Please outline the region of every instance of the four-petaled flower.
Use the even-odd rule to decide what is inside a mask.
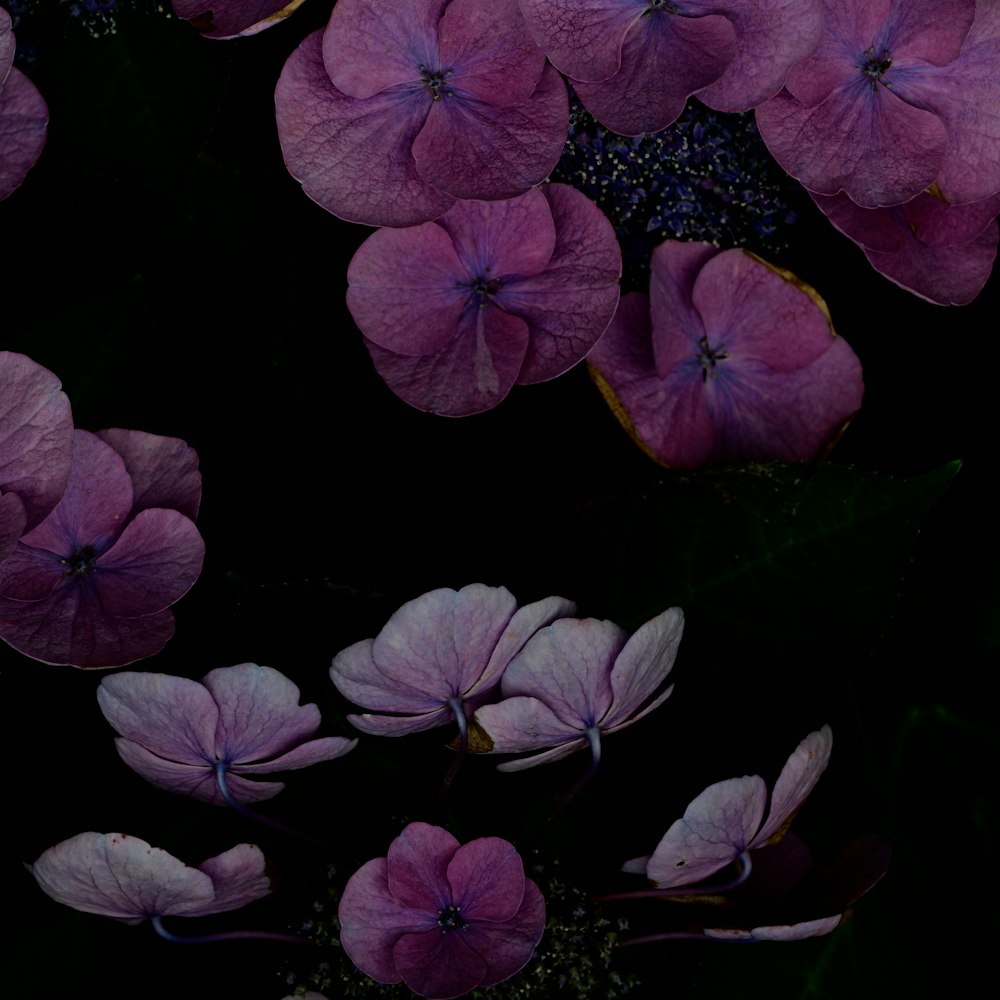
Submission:
[[[80,911],[107,916],[131,924],[165,916],[202,916],[237,909],[270,893],[270,881],[265,871],[265,858],[258,847],[242,843],[193,869],[165,851],[138,838],[119,833],[81,833],[46,850],[29,868],[43,890],[53,899]]]
[[[412,991],[431,1000],[448,1000],[480,987],[489,987],[512,976],[527,963],[545,930],[545,902],[536,884],[525,877],[522,860],[511,843],[495,837],[479,838],[463,845],[445,829],[419,822],[409,824],[389,847],[388,856],[368,861],[349,879],[339,905],[342,946],[357,968],[381,984],[404,982]]]
[[[826,307],[815,291],[793,276],[738,248],[724,251],[707,243],[666,241],[652,255],[649,297],[637,292],[624,296],[612,323],[587,360],[591,371],[618,420],[654,460],[677,469],[746,461],[804,461],[820,458],[835,442],[862,402],[863,386],[860,362],[848,344],[834,333]]]
[[[617,732],[644,717],[664,702],[673,689],[659,690],[673,666],[683,629],[683,612],[672,607],[640,627],[632,636],[610,621],[562,618],[535,633],[504,673],[501,683],[502,702],[478,708],[474,721],[493,743],[490,752],[513,753],[549,748],[545,752],[499,765],[499,770],[519,770],[563,758],[589,745],[595,765],[600,756],[600,736]]]
[[[97,435],[75,430],[72,469],[65,493],[47,518],[22,537],[16,548],[0,566],[0,637],[23,654],[45,662],[86,667],[120,666],[159,652],[174,632],[174,618],[168,608],[187,592],[201,573],[205,545],[193,521],[200,503],[201,484],[196,453],[181,440],[114,428]]]
[[[221,805],[230,797],[243,804],[271,798],[285,787],[281,782],[248,780],[256,776],[300,768],[342,756],[356,745],[357,740],[340,737],[310,738],[320,724],[320,712],[315,704],[299,705],[299,688],[276,669],[249,663],[211,670],[200,682],[164,674],[125,672],[104,678],[96,693],[102,712],[119,734],[115,744],[123,760],[155,786]]]

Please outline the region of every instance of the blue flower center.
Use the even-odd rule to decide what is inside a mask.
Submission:
[[[863,61],[858,67],[861,73],[867,77],[873,91],[877,89],[879,83],[887,87],[892,85],[883,80],[883,75],[890,67],[892,63],[888,50],[884,49],[877,53],[873,45],[862,54]]]
[[[647,17],[658,11],[674,14],[679,14],[680,12],[678,8],[667,0],[649,0],[642,14],[643,17]]]
[[[68,558],[60,560],[61,565],[66,567],[63,573],[64,578],[82,577],[96,571],[96,550],[91,546],[87,545],[80,548]]]
[[[421,79],[431,94],[433,101],[439,101],[442,95],[442,90],[446,85],[445,81],[454,74],[452,70],[438,70],[432,69],[423,64],[419,64],[418,69],[421,74]],[[444,91],[446,96],[454,96],[452,91]]]
[[[716,363],[728,357],[723,344],[713,348],[709,344],[706,336],[699,341],[699,350],[698,359],[702,367],[702,377],[705,382],[710,374],[713,379],[717,377],[716,369]]]
[[[444,933],[455,930],[463,930],[469,925],[460,915],[460,908],[452,905],[451,905],[439,911],[437,922]]]
[[[459,287],[466,287],[470,288],[469,303],[474,304],[483,309],[488,303],[489,297],[496,295],[502,285],[499,278],[488,279],[484,276],[478,276],[465,286],[461,282]]]

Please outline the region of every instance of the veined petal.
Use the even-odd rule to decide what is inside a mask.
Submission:
[[[187,906],[173,911],[189,916],[205,915],[223,912],[238,908],[269,894],[271,890],[270,877],[266,874],[264,857],[257,845],[241,844],[215,857],[208,859],[197,867],[211,878],[215,891],[212,903]]]
[[[436,925],[433,929],[402,935],[393,947],[393,960],[404,981],[411,991],[430,1000],[451,1000],[469,992],[483,983],[488,967],[485,957],[470,947],[462,934],[442,932]]]
[[[418,822],[409,824],[390,845],[387,856],[387,881],[389,891],[401,906],[427,912],[436,920],[438,912],[452,904],[447,876],[449,864],[459,848],[459,841],[443,828]]]
[[[487,987],[503,981],[522,969],[530,959],[544,932],[546,916],[544,899],[541,892],[532,880],[525,878],[523,898],[518,910],[510,920],[494,925],[479,921],[466,928],[464,939],[469,946],[487,959],[489,968],[480,985]]]
[[[289,57],[278,82],[275,94],[278,132],[286,165],[308,196],[339,218],[368,225],[413,226],[438,217],[454,202],[454,198],[421,178],[411,155],[412,142],[425,122],[431,102],[430,97],[405,88],[394,88],[364,100],[350,98],[334,87],[323,65],[320,31],[310,34]]]
[[[4,80],[0,77],[0,148],[4,154],[0,158],[0,200],[4,199],[20,186],[28,172],[40,156],[46,140],[48,109],[45,101],[35,86],[19,69],[11,67]]]
[[[463,921],[501,922],[511,920],[521,907],[525,888],[525,878],[522,860],[512,844],[495,836],[470,841],[458,848],[448,865],[447,877],[451,890],[451,903],[460,909]]]
[[[115,742],[119,755],[125,764],[155,787],[170,792],[189,796],[203,802],[223,806],[227,804],[218,787],[214,769],[209,763],[193,764],[181,763],[158,756],[132,740],[119,737]],[[259,787],[253,791],[263,793],[251,797],[241,794],[236,794],[240,802],[249,802],[269,798],[276,794],[283,786],[259,782]],[[230,780],[229,784],[232,791],[234,783]],[[248,784],[240,779],[241,784]]]
[[[547,747],[562,746],[569,740],[576,744],[558,756],[564,756],[587,744],[580,727],[567,724],[554,713],[551,708],[536,697],[523,695],[504,698],[501,702],[480,707],[475,714],[475,721],[489,736],[493,744],[491,752],[500,753],[518,753]]]
[[[177,17],[189,20],[207,37],[221,40],[253,35],[280,22],[296,10],[305,0],[223,0],[172,0],[173,9]]]
[[[336,655],[330,669],[331,680],[342,694],[355,704],[380,712],[413,713],[421,714],[440,711],[443,698],[434,693],[429,693],[411,685],[394,683],[379,671],[372,654],[374,640],[368,639],[354,644]]]

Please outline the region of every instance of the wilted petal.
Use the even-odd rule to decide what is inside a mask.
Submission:
[[[18,69],[10,68],[5,80],[0,79],[0,200],[11,194],[23,181],[27,173],[39,158],[45,143],[48,118],[47,105],[34,84]]]
[[[646,867],[646,874],[658,887],[665,888],[698,882],[726,866],[748,848],[763,818],[767,792],[765,784],[759,776],[746,776],[716,783],[707,788],[689,804],[682,819],[676,821],[668,830],[650,857]]]
[[[0,480],[0,498],[0,532],[5,533],[14,525],[19,536],[36,525],[56,506],[68,483],[73,453],[73,427],[69,401],[55,375],[25,355],[0,351]],[[0,540],[0,559],[10,551],[11,545]],[[17,501],[24,507],[19,518],[16,509]],[[4,37],[0,24],[0,45]]]
[[[223,39],[253,35],[280,22],[296,10],[305,0],[230,0],[172,0],[174,11],[177,17],[188,20],[208,38]]]
[[[843,916],[839,914],[835,916],[820,918],[790,925],[777,925],[756,927],[750,930],[732,929],[712,929],[706,928],[704,932],[707,937],[722,940],[747,941],[787,941],[798,940],[825,935],[831,932],[841,923]]]
[[[832,748],[832,731],[828,725],[804,738],[787,760],[772,791],[769,814],[764,825],[754,838],[753,845],[758,846],[781,834],[811,791],[828,764]]]
[[[202,863],[197,867],[211,878],[215,892],[214,898],[209,904],[200,904],[173,911],[190,916],[205,915],[227,911],[241,907],[271,893],[270,879],[266,873],[264,856],[258,847],[248,844],[241,844]]]
[[[202,485],[197,452],[181,439],[139,431],[114,428],[97,432],[97,436],[116,451],[121,456],[132,482],[133,492],[133,515],[148,508],[166,508],[176,510],[192,520],[196,519],[200,505]]]
[[[52,898],[77,910],[104,915],[130,923],[137,923],[152,916],[186,912],[192,908],[211,907],[216,895],[216,888],[209,874],[189,867],[168,853],[140,839],[119,833],[105,834],[90,832],[80,834],[50,848],[30,867],[41,888]]]
[[[412,226],[438,217],[453,204],[454,198],[426,182],[418,173],[410,151],[414,139],[426,119],[429,102],[405,88],[389,90],[364,101],[348,97],[334,87],[323,64],[321,31],[308,35],[288,59],[278,81],[275,96],[279,139],[288,171],[302,184],[306,194],[327,210],[345,220],[370,225]]]

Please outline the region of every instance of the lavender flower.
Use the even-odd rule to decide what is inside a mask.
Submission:
[[[561,618],[532,636],[504,673],[501,683],[502,701],[476,710],[475,722],[493,744],[489,752],[514,753],[550,748],[544,752],[499,765],[499,770],[514,771],[561,759],[589,745],[595,766],[600,756],[601,736],[619,731],[649,714],[667,699],[673,686],[660,690],[673,665],[683,630],[683,612],[673,607],[640,627],[631,637],[611,621]]]
[[[532,40],[516,3],[493,4],[479,0],[339,0],[325,32],[308,36],[286,63],[275,93],[279,137],[288,169],[315,201],[340,218],[371,225],[412,226],[438,217],[459,198],[492,200],[514,197],[542,181],[557,162],[566,133],[568,111],[565,84]]]
[[[202,916],[237,909],[270,893],[270,883],[261,851],[255,845],[241,844],[193,869],[161,849],[153,847],[143,840],[120,833],[104,834],[85,832],[47,849],[29,869],[45,893],[57,901],[83,912],[105,915],[131,925],[169,915]]]
[[[842,190],[858,205],[874,208],[905,203],[934,184],[949,203],[960,204],[985,200],[1000,190],[1000,130],[997,126],[1000,70],[1000,5],[972,0],[886,0],[874,7],[866,0],[824,0],[824,29],[819,46],[788,73],[785,90],[756,110],[762,136],[778,162],[812,192],[833,196]]]
[[[544,898],[534,882],[525,878],[522,861],[511,843],[494,837],[476,839],[463,845],[444,829],[423,823],[410,823],[390,846],[387,857],[370,860],[349,879],[340,902],[341,945],[360,970],[381,984],[404,982],[412,991],[431,1000],[449,1000],[479,987],[491,986],[512,976],[526,965],[546,926]]]
[[[357,704],[374,710],[374,714],[351,715],[347,718],[360,730],[377,735],[401,735],[441,726],[455,719],[464,732],[467,715],[493,692],[510,661],[539,628],[576,610],[572,602],[554,596],[518,609],[513,595],[505,589],[473,584],[456,591],[442,588],[413,599],[396,611],[377,637],[354,644],[336,655],[330,670],[331,679],[343,695]]]
[[[529,384],[554,378],[581,360],[605,330],[618,299],[621,257],[612,229],[592,202],[565,185],[548,185],[508,201],[457,203],[438,220],[407,230],[378,230],[358,249],[348,270],[348,307],[365,337],[376,368],[395,393],[416,408],[459,417],[497,406],[515,384]]]
[[[860,406],[863,389],[860,363],[848,344],[834,334],[825,305],[813,290],[791,275],[742,250],[721,251],[707,244],[667,241],[653,252],[649,298],[636,292],[623,297],[610,328],[588,358],[592,373],[616,416],[647,454],[664,465],[689,470],[706,464],[760,460],[805,461],[823,456]]]
[[[63,497],[48,517],[25,535],[0,567],[0,638],[24,654],[45,662],[87,667],[119,666],[157,653],[173,634],[174,620],[169,609],[195,582],[202,568],[204,544],[193,522],[201,496],[196,454],[181,441],[137,431],[111,430],[101,436],[75,431],[72,471]]]
[[[342,756],[355,747],[357,740],[340,737],[310,738],[320,724],[320,712],[315,704],[299,706],[299,688],[273,668],[246,663],[210,671],[200,682],[163,674],[125,672],[104,678],[96,693],[103,714],[120,735],[115,741],[120,756],[132,768],[157,787],[215,804],[256,802],[273,797],[285,787],[281,782],[248,780],[260,775],[300,768]]]

